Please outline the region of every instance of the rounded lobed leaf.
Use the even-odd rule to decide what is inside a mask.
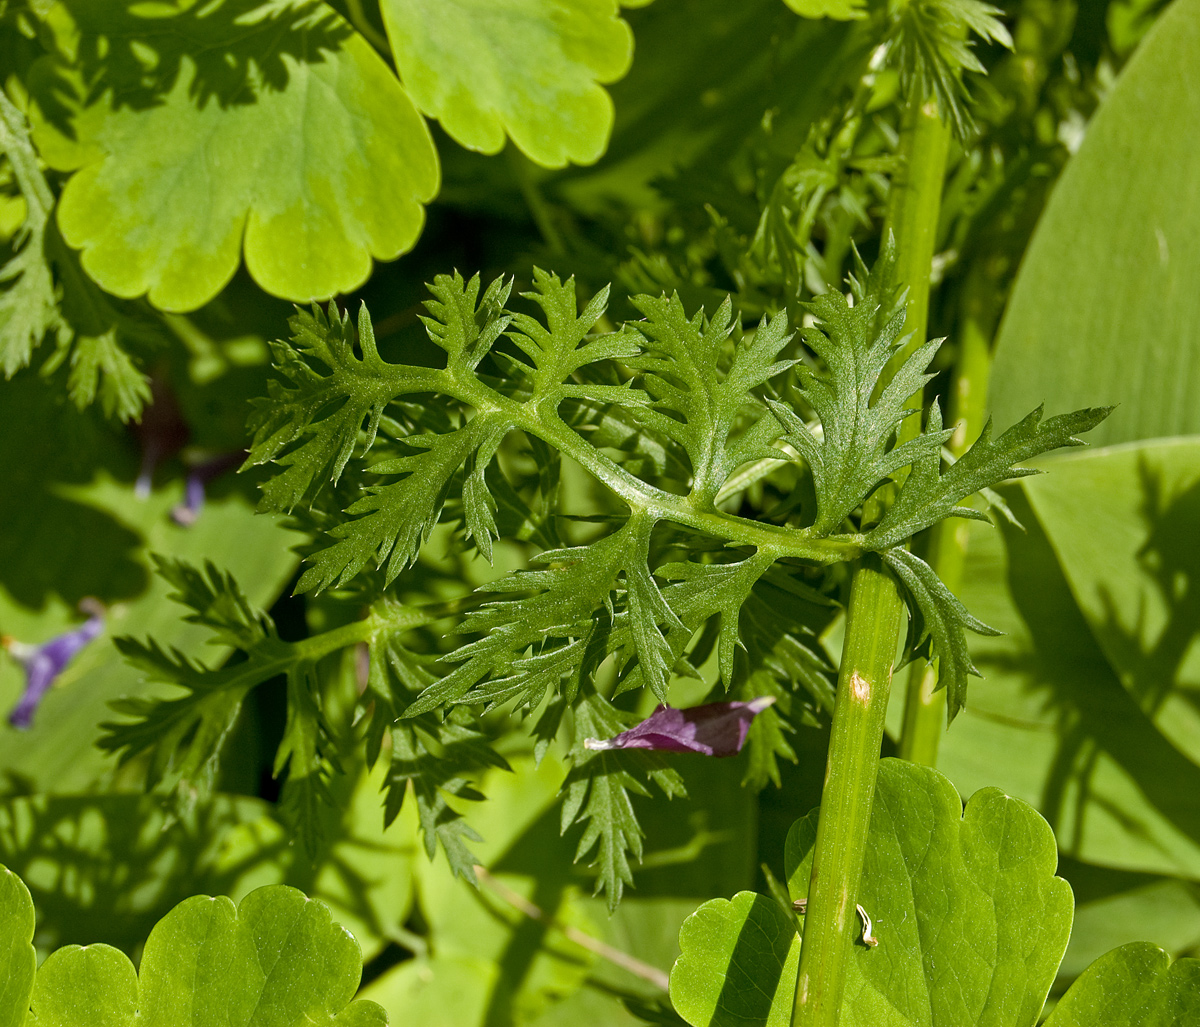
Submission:
[[[438,160],[426,125],[388,67],[333,9],[318,0],[222,0],[202,5],[131,5],[120,0],[64,0],[46,19],[57,52],[39,61],[30,75],[35,140],[45,160],[56,170],[75,172],[65,185],[58,209],[59,227],[92,278],[122,298],[145,295],[160,309],[191,310],[213,298],[235,273],[243,250],[250,275],[268,292],[300,302],[352,290],[367,278],[374,259],[391,260],[414,245],[439,182]]]
[[[38,970],[35,983],[29,1027],[132,1027],[137,1008],[138,988],[137,974],[132,964],[122,951],[107,945],[98,944],[84,947],[76,945],[67,946],[52,953]]]
[[[1171,1027],[1200,1023],[1200,959],[1186,958],[1172,962],[1165,951],[1150,943],[1138,942],[1121,946],[1098,959],[1072,985],[1045,1023],[1045,1027]]]
[[[546,167],[561,167],[570,162],[588,164],[598,159],[606,147],[613,121],[613,103],[601,84],[615,81],[627,72],[632,56],[632,32],[619,15],[617,0],[382,0],[381,7],[397,66],[404,83],[423,112],[438,119],[447,132],[462,145],[489,154],[502,150],[507,135],[534,161]]]
[[[872,917],[877,947],[857,946],[850,964],[840,1022],[845,1027],[1033,1027],[1064,952],[1071,925],[1073,902],[1069,884],[1054,875],[1057,857],[1052,831],[1035,809],[994,789],[982,789],[964,807],[949,780],[931,769],[888,758],[881,761],[860,894],[852,898]],[[772,1027],[789,1023],[800,945],[793,917],[775,900],[745,892],[727,900],[707,902],[685,924],[680,936],[681,955],[671,975],[671,997],[681,1015],[695,1027]],[[816,834],[817,810],[793,825],[784,849],[790,897],[806,899]]]
[[[794,918],[768,897],[743,890],[731,900],[715,899],[704,904],[682,924],[679,940],[681,954],[670,974],[670,999],[681,1016],[696,1027],[742,1027],[753,1024],[784,1027],[789,1023],[801,945]]]
[[[981,789],[963,806],[949,779],[931,769],[892,758],[881,761],[860,894],[856,898],[874,921],[878,948],[858,947],[848,975],[842,1021],[845,1027],[955,1027],[966,1022],[983,1027],[1031,1027],[1036,1021],[1067,945],[1073,914],[1073,897],[1068,883],[1055,875],[1057,855],[1052,829],[1032,807],[993,788]],[[785,847],[785,866],[792,898],[806,897],[817,821],[815,811],[792,827]]]

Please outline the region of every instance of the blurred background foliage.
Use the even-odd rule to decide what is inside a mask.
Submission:
[[[426,281],[453,268],[528,284],[532,264],[575,277],[584,297],[612,282],[611,320],[637,316],[625,294],[678,291],[689,311],[731,297],[747,324],[842,285],[852,249],[876,253],[898,144],[897,78],[879,62],[871,20],[804,20],[778,0],[661,0],[643,5],[577,0],[570,34],[547,37],[549,4],[527,3],[517,29],[451,33],[417,0],[250,5],[88,3],[0,2],[0,78],[7,94],[0,176],[0,534],[0,632],[40,642],[71,625],[85,595],[109,603],[111,633],[137,634],[218,663],[151,572],[150,552],[227,568],[290,640],[351,617],[344,600],[292,598],[304,527],[256,514],[256,473],[216,476],[194,525],[174,523],[188,472],[210,457],[244,450],[249,399],[266,393],[269,341],[284,333],[292,302],[333,297],[341,308],[370,307],[381,352],[418,364],[432,352],[418,319]],[[973,641],[984,681],[946,738],[940,765],[964,794],[995,784],[1032,803],[1052,822],[1079,908],[1058,991],[1108,947],[1144,937],[1179,955],[1200,948],[1200,665],[1197,661],[1200,317],[1200,143],[1200,5],[1194,0],[1013,0],[1000,4],[1015,45],[978,48],[988,76],[971,76],[977,132],[952,144],[935,253],[929,334],[950,336],[938,366],[948,373],[969,347],[995,357],[990,399],[1001,427],[1044,398],[1050,411],[1120,401],[1095,450],[1056,459],[1054,475],[1021,481],[1004,497],[1025,528],[970,525],[962,599],[1005,636]],[[778,742],[778,779],[752,759],[672,758],[688,784],[687,800],[640,799],[649,838],[634,889],[611,918],[558,826],[559,760],[535,763],[529,738],[499,711],[487,726],[513,770],[486,769],[476,782],[488,801],[464,807],[488,875],[476,890],[424,855],[411,805],[385,831],[374,776],[347,750],[321,852],[311,860],[295,847],[271,767],[288,709],[281,679],[253,691],[231,738],[213,799],[180,809],[143,790],[144,766],[120,766],[94,746],[112,698],[167,693],[124,662],[107,635],[73,662],[27,732],[0,727],[0,860],[28,882],[38,910],[38,947],[106,940],[129,951],[171,904],[196,891],[240,896],[260,884],[286,881],[326,900],[364,948],[364,995],[384,1004],[395,1023],[486,1025],[672,1023],[660,979],[675,958],[679,923],[702,901],[778,877],[786,830],[818,800],[829,725],[818,704],[797,702]],[[445,525],[401,590],[437,599],[493,578],[524,559],[518,546],[500,546],[488,567]],[[324,660],[317,668],[330,717],[352,721],[361,675],[353,652]],[[299,119],[304,75],[332,86],[341,106]],[[645,964],[634,973],[571,940],[570,926]],[[203,174],[167,179],[204,138],[212,161]],[[0,661],[0,704],[12,706],[23,684],[18,665]],[[671,684],[675,704],[701,702],[711,683],[681,678]],[[247,20],[275,40],[268,61],[239,30]],[[783,499],[768,483],[746,493],[758,511]],[[531,85],[526,54],[538,50],[551,70]],[[465,66],[477,69],[476,96],[452,87]],[[425,652],[446,651],[446,640],[428,631]],[[134,481],[148,469],[153,487],[140,499]],[[147,6],[163,31],[143,33]],[[953,374],[934,382],[950,402]],[[840,631],[824,626],[832,660]]]

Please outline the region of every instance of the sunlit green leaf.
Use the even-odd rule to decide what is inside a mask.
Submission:
[[[83,268],[108,291],[126,298],[145,294],[160,309],[191,310],[211,299],[232,277],[243,255],[254,279],[270,293],[305,302],[353,289],[368,277],[374,260],[390,260],[412,246],[423,227],[423,207],[438,190],[438,162],[427,129],[401,86],[378,56],[331,8],[317,0],[224,0],[211,4],[180,3],[174,10],[109,0],[59,4],[46,21],[57,51],[33,72],[35,138],[44,159],[56,170],[72,172],[61,197],[57,220],[68,243],[82,251]]]
[[[1071,987],[1045,1022],[1046,1027],[1173,1027],[1200,1021],[1200,960],[1188,958],[1172,962],[1167,952],[1147,943],[1131,943],[1108,953],[1091,966]]]
[[[878,946],[856,945],[850,964],[840,1022],[851,1027],[956,1027],[964,1022],[995,1027],[1033,1027],[1067,943],[1072,917],[1071,888],[1054,874],[1057,859],[1053,836],[1045,821],[1029,806],[994,789],[981,790],[964,807],[948,779],[930,769],[889,759],[881,761],[860,892],[851,898],[871,916]],[[773,899],[744,893],[730,903],[719,899],[702,907],[681,932],[682,955],[672,976],[672,997],[681,1013],[696,1027],[788,1023],[799,949],[796,920]],[[817,822],[816,811],[794,824],[784,854],[791,898],[807,897]]]
[[[613,103],[601,85],[619,79],[628,69],[632,54],[632,35],[613,0],[382,0],[381,7],[400,76],[421,111],[438,119],[451,137],[468,148],[496,154],[509,138],[534,161],[548,167],[595,162],[605,150],[613,119]],[[537,74],[530,74],[530,60],[536,61]]]

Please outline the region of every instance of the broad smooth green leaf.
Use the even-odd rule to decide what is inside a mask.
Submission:
[[[1027,805],[992,788],[980,790],[964,807],[949,780],[931,769],[889,759],[881,762],[859,901],[874,921],[878,947],[857,946],[849,970],[841,1021],[845,1027],[954,1027],[966,1023],[988,1027],[1028,1027],[1035,1023],[1067,943],[1073,914],[1070,887],[1054,874],[1057,859],[1053,835],[1044,820]],[[680,933],[681,957],[672,976],[672,998],[681,1014],[697,1027],[787,1023],[798,951],[792,918],[773,900],[743,892],[732,903],[717,899],[701,908]],[[789,891],[793,900],[807,896],[817,818],[816,810],[793,826],[784,852]]]
[[[14,964],[16,988],[0,990],[0,1023],[36,1027],[126,1027],[135,1021],[154,1026],[241,1024],[247,1027],[291,1027],[298,1024],[386,1027],[387,1015],[375,1003],[352,1001],[361,978],[362,958],[352,935],[331,920],[328,908],[289,886],[267,886],[248,894],[237,907],[226,897],[193,896],[178,905],[155,926],[146,941],[138,975],[124,953],[107,946],[69,946],[48,956],[33,982],[31,1019],[27,988],[22,994],[20,964]],[[0,924],[15,919],[17,942],[32,934],[33,912],[29,896],[14,874],[0,867],[4,890],[0,897]]]
[[[36,955],[32,942],[35,926],[34,908],[29,893],[20,878],[6,868],[0,866],[0,1027],[22,1027],[33,986],[36,967]]]
[[[73,945],[59,949],[50,955],[38,970],[27,1027],[132,1027],[137,1009],[138,983],[136,971],[124,952],[106,945],[98,944],[85,947]]]
[[[1117,403],[1120,407],[1092,439],[1098,445],[1200,431],[1200,291],[1194,286],[1200,275],[1200,137],[1193,128],[1200,120],[1200,0],[1175,0],[1158,19],[1090,123],[1084,140],[1056,187],[1025,258],[1000,332],[991,387],[992,408],[999,423],[1010,423],[1042,400],[1052,409],[1073,409],[1084,404]]]
[[[1025,482],[1025,489],[1083,615],[1117,675],[1148,718],[1182,752],[1200,766],[1200,646],[1196,645],[1200,620],[1200,438],[1191,437],[1122,446],[1055,461],[1052,473]]]
[[[124,298],[146,294],[154,305],[173,312],[195,309],[216,295],[235,273],[242,251],[251,276],[270,293],[301,302],[352,290],[369,276],[373,260],[390,260],[412,247],[423,226],[423,208],[439,188],[438,160],[427,128],[409,98],[382,60],[329,6],[316,0],[221,0],[215,3],[131,4],[124,0],[68,0],[54,8],[46,22],[57,49],[30,72],[36,144],[51,168],[74,173],[63,189],[57,217],[65,240],[82,251],[82,266],[106,290]]]
[[[405,86],[422,112],[438,119],[451,137],[466,147],[486,153],[500,152],[507,136],[534,161],[546,167],[594,163],[605,150],[613,122],[613,102],[600,84],[616,81],[629,69],[633,46],[632,32],[620,17],[617,0],[382,0],[381,7],[397,66]]]
[[[985,679],[942,742],[938,765],[963,793],[992,784],[1036,806],[1053,827],[1061,853],[1077,860],[1117,869],[1200,878],[1200,769],[1158,732],[1121,684],[1074,601],[1054,553],[1020,490],[1012,489],[1007,496],[1027,531],[971,525],[962,598],[1005,635],[977,640],[972,653]]]
[[[746,1024],[785,1027],[789,1023],[801,948],[795,920],[772,898],[743,890],[731,900],[715,899],[706,903],[684,922],[679,935],[681,954],[672,971],[670,995],[676,1010],[694,1027],[741,1027]]]
[[[1090,967],[1072,986],[1045,1022],[1046,1027],[1178,1027],[1200,1023],[1200,959],[1185,958],[1172,962],[1166,952],[1148,943],[1132,943],[1109,952]]]

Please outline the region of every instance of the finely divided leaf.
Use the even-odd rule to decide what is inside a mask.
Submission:
[[[630,797],[630,792],[647,797],[650,793],[628,768],[639,765],[668,797],[685,795],[681,777],[650,754],[588,750],[582,743],[588,738],[611,738],[627,727],[614,708],[601,696],[589,692],[575,708],[575,743],[571,752],[573,766],[563,787],[562,832],[580,820],[586,825],[574,856],[577,861],[597,849],[596,858],[592,865],[598,872],[595,893],[605,892],[610,911],[616,909],[626,885],[632,885],[629,855],[640,861],[643,853],[643,831],[638,823]]]
[[[398,481],[366,488],[368,494],[345,510],[351,518],[336,525],[327,533],[335,542],[310,557],[310,565],[298,584],[297,591],[321,590],[336,583],[343,585],[367,566],[386,567],[384,583],[390,583],[416,556],[438,522],[452,483],[468,465],[464,497],[468,533],[488,554],[495,528],[489,503],[479,495],[483,473],[511,424],[501,415],[483,414],[475,416],[462,428],[444,434],[416,435],[402,440],[401,445],[416,452],[372,465],[371,473],[384,476],[401,475]]]
[[[141,753],[148,753],[147,778],[151,786],[168,777],[173,785],[187,784],[202,796],[213,786],[222,748],[233,726],[245,697],[252,688],[281,673],[290,672],[298,661],[292,647],[280,640],[267,616],[251,607],[233,578],[209,563],[203,572],[180,561],[156,557],[157,571],[176,588],[170,598],[192,609],[184,619],[211,628],[214,644],[236,647],[246,652],[246,658],[215,669],[191,660],[176,649],[166,650],[154,639],[143,642],[124,636],[113,642],[126,659],[153,680],[180,686],[185,694],[173,699],[121,699],[111,704],[114,711],[135,718],[131,721],[104,723],[100,747],[119,754],[122,764]],[[304,716],[300,709],[293,711],[289,702],[289,718]]]
[[[890,60],[899,69],[902,89],[909,102],[919,104],[930,98],[936,99],[941,118],[952,126],[959,139],[966,140],[975,130],[968,107],[970,97],[962,78],[963,71],[985,73],[984,67],[973,51],[973,35],[1011,49],[1013,45],[1010,35],[998,16],[1004,12],[984,0],[921,0],[900,5],[889,34],[888,44]]]
[[[948,720],[952,721],[964,705],[968,675],[981,676],[971,660],[965,637],[965,629],[979,634],[995,636],[1001,633],[972,616],[958,599],[953,595],[929,565],[906,549],[896,547],[881,554],[885,562],[901,581],[915,606],[915,614],[911,612],[910,648],[917,649],[927,640],[931,641],[930,659],[939,660],[938,687],[947,689],[947,706]]]
[[[373,330],[365,306],[360,311],[357,334],[348,313],[340,315],[332,302],[327,313],[314,305],[312,312],[300,311],[289,321],[293,334],[290,342],[278,341],[272,347],[275,368],[287,381],[269,381],[267,398],[256,401],[250,425],[254,435],[247,466],[273,461],[284,469],[263,485],[263,509],[288,512],[298,504],[310,502],[325,485],[337,482],[357,446],[360,456],[372,447],[386,404],[397,395],[433,387],[435,372],[385,363],[376,350]],[[355,354],[356,342],[362,350],[361,358]]]
[[[6,156],[25,204],[25,220],[13,241],[14,256],[0,269],[0,329],[0,368],[7,378],[29,363],[33,351],[51,330],[66,331],[58,306],[54,279],[45,250],[45,237],[54,199],[41,171],[24,116],[0,90],[0,152]]]
[[[677,294],[670,297],[637,296],[632,301],[646,318],[627,327],[642,337],[641,352],[625,362],[643,373],[643,387],[654,400],[648,408],[631,395],[628,401],[639,404],[635,417],[685,449],[691,464],[691,499],[698,505],[711,505],[730,473],[742,463],[779,453],[770,445],[781,433],[752,392],[795,363],[776,359],[791,338],[784,315],[762,321],[757,330],[730,343],[735,327],[731,302],[728,297],[710,320],[700,310],[689,319]],[[731,440],[743,411],[749,414],[753,426]],[[726,350],[733,349],[726,366]]]
[[[476,884],[474,867],[479,861],[467,847],[468,843],[482,840],[450,803],[449,798],[477,801],[483,798],[470,781],[472,776],[490,767],[509,769],[507,762],[494,751],[487,737],[471,726],[469,717],[458,711],[442,721],[429,716],[396,723],[392,733],[392,756],[386,783],[385,822],[390,824],[399,813],[411,783],[417,806],[418,817],[428,857],[432,860],[440,843],[454,873]]]
[[[879,525],[867,533],[864,541],[868,548],[880,550],[898,545],[920,531],[949,516],[983,517],[977,510],[956,505],[965,497],[1010,479],[1039,472],[1017,466],[1022,461],[1056,448],[1085,445],[1076,436],[1092,429],[1109,415],[1111,407],[1085,409],[1043,420],[1040,406],[996,439],[992,440],[990,420],[972,447],[943,473],[940,469],[940,450],[928,450],[916,461],[898,496]],[[940,411],[936,402],[931,410],[929,431],[922,438],[942,437]]]
[[[821,535],[839,531],[847,517],[890,475],[930,450],[938,451],[951,432],[933,432],[893,447],[896,429],[910,412],[906,402],[933,377],[925,371],[942,340],[927,341],[907,358],[873,403],[871,398],[890,359],[903,345],[904,308],[892,310],[890,276],[893,253],[887,250],[863,285],[853,281],[854,305],[841,293],[829,292],[809,305],[818,323],[804,334],[806,343],[824,360],[827,370],[821,373],[806,365],[798,365],[799,395],[820,417],[822,431],[819,440],[790,406],[774,400],[770,404],[786,433],[785,437],[810,467],[817,496],[817,510],[813,530]]]

